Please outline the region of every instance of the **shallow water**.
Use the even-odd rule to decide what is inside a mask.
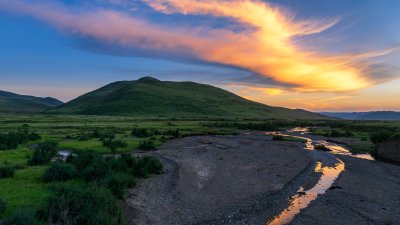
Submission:
[[[286,224],[292,221],[295,216],[300,213],[301,209],[305,208],[320,195],[325,193],[333,184],[337,178],[345,169],[345,165],[342,161],[338,160],[334,167],[324,166],[322,162],[318,162],[314,170],[314,171],[318,173],[322,173],[321,177],[316,185],[310,189],[305,191],[302,186],[299,190],[298,193],[290,198],[290,206],[282,211],[282,212],[271,221],[267,222],[268,225],[279,225]]]
[[[270,225],[281,225],[286,224],[292,221],[295,216],[300,213],[301,210],[305,208],[320,195],[324,194],[327,190],[331,188],[333,184],[338,177],[345,169],[345,163],[337,158],[335,160],[337,161],[334,166],[325,166],[323,162],[319,161],[316,165],[314,169],[314,173],[321,173],[321,176],[316,184],[312,188],[308,190],[304,190],[301,186],[297,194],[293,195],[289,200],[290,204],[288,208],[284,209],[280,214],[270,221],[265,224]],[[277,135],[288,136],[292,137],[299,138],[306,140],[306,150],[315,150],[314,143],[321,144],[332,150],[328,153],[350,155],[356,158],[356,155],[352,155],[349,150],[348,150],[343,147],[336,144],[324,141],[313,141],[312,139],[301,136],[295,135],[291,135],[283,134],[279,132],[267,132],[266,135]],[[294,129],[287,131],[293,133],[299,133],[304,134],[308,130],[301,128],[294,128]]]

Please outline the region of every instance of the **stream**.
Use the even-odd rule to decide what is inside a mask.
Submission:
[[[286,131],[288,132],[267,132],[266,135],[276,135],[287,136],[306,140],[306,145],[305,149],[313,151],[313,157],[317,162],[313,172],[320,175],[318,182],[310,189],[306,190],[302,187],[300,187],[296,194],[289,198],[290,205],[285,209],[281,213],[271,220],[266,222],[267,225],[281,225],[290,223],[301,210],[305,208],[320,195],[325,194],[328,189],[336,188],[332,186],[341,173],[345,171],[345,163],[336,157],[335,155],[344,155],[369,160],[375,160],[370,154],[352,154],[349,150],[342,146],[317,138],[314,139],[312,135],[307,135],[308,128],[299,128],[299,127]],[[321,151],[315,150],[315,145],[322,145],[330,151]]]

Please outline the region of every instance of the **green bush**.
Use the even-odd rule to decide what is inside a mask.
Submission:
[[[56,186],[52,188],[52,194],[48,201],[48,203],[44,215],[46,222],[53,224],[58,224],[65,225],[69,224],[78,225],[121,225],[121,217],[120,208],[117,200],[108,189],[95,185],[84,185],[68,184],[70,185]]]
[[[5,211],[6,207],[6,202],[4,200],[0,199],[0,214],[1,214]]]
[[[163,170],[163,166],[161,162],[156,158],[151,156],[146,156],[138,159],[136,163],[134,164],[132,169],[135,176],[136,177],[141,178],[145,178],[149,176],[151,174],[161,174]]]
[[[29,126],[25,124],[22,127],[15,131],[10,131],[7,133],[0,133],[0,150],[14,149],[18,147],[21,144],[28,141],[35,141],[40,139],[41,138],[39,134],[33,132],[29,133]]]
[[[86,182],[101,182],[106,176],[110,171],[109,164],[101,157],[97,157],[89,164],[88,164],[86,168],[84,168],[82,172],[83,178]]]
[[[71,164],[62,163],[56,162],[58,163],[52,163],[48,169],[44,172],[43,178],[44,182],[60,181],[64,181],[73,179],[77,177],[78,177],[78,172],[76,168]]]
[[[103,183],[112,193],[116,198],[123,199],[125,192],[128,187],[133,187],[135,184],[135,180],[133,176],[122,172],[118,172],[114,173],[108,174]]]
[[[122,148],[127,147],[127,143],[120,140],[105,139],[104,141],[103,139],[103,146],[110,148],[110,149],[114,155],[116,154],[116,150],[119,148]]]
[[[35,214],[31,209],[23,208],[19,208],[21,209],[18,209],[8,218],[1,223],[1,225],[33,225],[38,224]]]
[[[11,166],[1,166],[0,169],[0,178],[5,178],[12,177],[14,176],[15,168]]]
[[[139,146],[138,147],[139,149],[144,150],[154,150],[156,149],[154,141],[150,140],[146,141],[144,141],[140,142]]]
[[[47,142],[41,143],[36,146],[33,154],[31,158],[28,162],[29,165],[42,165],[47,163],[50,162],[51,159],[57,155],[57,151],[56,146],[57,148],[57,143],[55,142],[49,141]]]
[[[143,138],[152,136],[154,134],[151,131],[145,128],[134,128],[131,133],[131,135],[139,138]]]

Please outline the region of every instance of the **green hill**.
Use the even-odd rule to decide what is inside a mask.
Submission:
[[[315,119],[323,119],[328,117],[302,110],[294,110],[283,108],[266,106],[262,104],[247,100],[225,90],[208,85],[200,84],[192,82],[180,82],[160,81],[151,77],[145,77],[135,81],[121,81],[112,83],[101,88],[81,96],[67,103],[48,111],[50,113],[93,115],[105,115],[122,116],[159,117],[241,117],[264,118]]]
[[[42,112],[49,109],[60,105],[64,103],[56,99],[48,97],[44,98],[17,94],[9,92],[4,91],[0,91],[0,112],[11,113],[35,113]]]

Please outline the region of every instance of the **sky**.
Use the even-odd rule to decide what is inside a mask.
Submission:
[[[114,81],[123,80],[134,80],[144,76],[152,76],[161,80],[192,81],[210,84],[233,92],[245,98],[270,105],[318,111],[343,111],[400,110],[400,30],[398,26],[400,19],[400,1],[396,0],[246,0],[23,0],[0,0],[0,90],[45,97],[56,97],[65,102]]]

